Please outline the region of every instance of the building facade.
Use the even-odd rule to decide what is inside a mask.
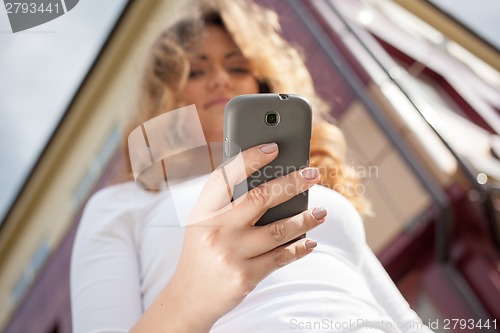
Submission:
[[[278,12],[285,37],[302,49],[319,93],[332,105],[332,114],[346,136],[351,164],[364,180],[361,188],[372,202],[376,215],[365,220],[368,242],[412,306],[427,323],[452,318],[484,321],[499,318],[500,280],[498,261],[500,238],[498,157],[494,156],[490,142],[500,131],[499,60],[495,49],[429,3],[421,1],[360,0],[284,1],[261,0]],[[98,189],[117,181],[126,160],[121,149],[122,129],[132,111],[146,53],[154,38],[182,9],[177,1],[130,1],[65,114],[0,230],[0,330],[5,333],[19,332],[62,333],[71,332],[69,288],[69,268],[72,244],[82,210],[90,195]]]

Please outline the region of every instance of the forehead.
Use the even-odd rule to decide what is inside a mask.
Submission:
[[[209,25],[204,28],[201,40],[198,48],[195,53],[208,55],[222,53],[238,51],[239,54],[239,48],[234,42],[229,34],[221,27],[213,25]]]

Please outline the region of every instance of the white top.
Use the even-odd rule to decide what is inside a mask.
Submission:
[[[233,310],[220,319],[211,330],[215,333],[232,332],[246,333],[275,332],[359,332],[402,332],[430,331],[411,309],[365,242],[364,228],[359,215],[347,199],[331,189],[317,185],[309,190],[309,207],[325,207],[328,212],[326,221],[307,235],[319,244],[311,254],[270,274]],[[178,220],[170,192],[148,192],[130,182],[100,190],[89,201],[82,217],[73,248],[71,267],[71,298],[74,333],[91,332],[128,332],[173,274],[180,256],[183,239],[184,229],[171,222]]]

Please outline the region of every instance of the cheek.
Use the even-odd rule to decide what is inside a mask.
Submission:
[[[253,77],[248,77],[240,82],[238,92],[240,94],[255,94],[259,92],[259,90],[257,80]]]
[[[186,84],[182,93],[182,97],[186,103],[191,104],[198,104],[199,101],[201,96],[202,90],[200,84],[199,85],[196,81],[192,81],[187,83]]]

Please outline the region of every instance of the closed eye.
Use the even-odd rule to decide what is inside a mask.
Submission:
[[[189,78],[192,79],[192,78],[196,78],[200,77],[204,75],[204,71],[202,70],[190,70],[189,74]]]
[[[251,72],[250,71],[248,68],[242,67],[235,67],[228,69],[231,71],[229,72],[238,73],[242,73],[246,74]]]

